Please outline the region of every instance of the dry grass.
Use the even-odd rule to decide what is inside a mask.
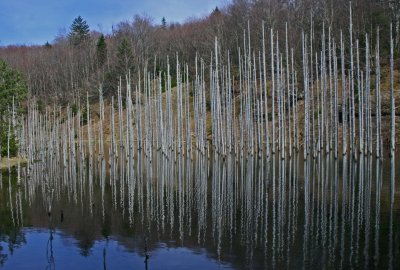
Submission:
[[[21,166],[27,164],[27,159],[22,157],[13,157],[11,158],[10,159],[10,167],[18,166],[17,165],[19,160]],[[0,163],[0,170],[4,170],[8,168],[8,158],[6,157],[2,157]]]

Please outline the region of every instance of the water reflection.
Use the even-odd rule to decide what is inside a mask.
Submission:
[[[211,153],[209,158],[200,154],[193,158],[174,154],[172,150],[145,155],[138,151],[135,159],[113,156],[88,161],[83,168],[72,169],[49,158],[14,173],[3,172],[0,193],[0,266],[11,269],[19,268],[18,259],[23,258],[45,264],[46,269],[63,268],[63,258],[68,252],[69,260],[77,262],[80,257],[91,258],[95,268],[111,269],[116,266],[124,268],[132,264],[145,269],[161,269],[164,261],[170,261],[174,268],[185,268],[198,257],[202,263],[192,268],[199,269],[224,267],[236,269],[289,268],[333,268],[337,269],[358,268],[399,268],[400,215],[398,203],[399,191],[395,184],[396,159],[380,161],[368,155],[359,155],[356,160],[350,155],[338,160],[332,155],[317,155],[315,159],[309,157],[305,160],[295,153],[291,159],[283,160],[274,155],[268,157],[227,155],[223,158],[216,153]],[[46,243],[42,248],[28,239],[44,237]],[[45,250],[45,257],[35,256],[37,250]],[[125,260],[126,254],[130,254],[130,260]]]

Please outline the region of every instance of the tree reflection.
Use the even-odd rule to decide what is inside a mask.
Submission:
[[[352,156],[335,159],[333,155],[317,154],[315,158],[304,159],[296,154],[290,159],[284,160],[274,154],[269,158],[254,156],[237,157],[228,154],[224,158],[213,152],[210,157],[198,156],[193,161],[181,155],[168,159],[164,154],[158,153],[151,157],[139,157],[133,168],[120,171],[116,168],[109,182],[102,166],[91,172],[93,179],[92,187],[84,185],[88,179],[75,180],[83,183],[70,182],[68,174],[55,180],[43,187],[42,174],[44,163],[32,170],[29,188],[19,190],[5,183],[0,191],[0,222],[1,242],[7,244],[9,253],[0,244],[0,265],[4,265],[16,247],[26,243],[24,233],[13,222],[13,212],[15,223],[30,224],[25,220],[31,217],[34,226],[50,229],[46,249],[47,269],[55,269],[54,236],[59,229],[74,237],[81,256],[90,257],[95,252],[102,253],[104,270],[110,260],[109,241],[116,240],[130,251],[140,254],[147,266],[149,253],[153,263],[153,250],[162,243],[167,246],[182,246],[194,249],[203,248],[211,258],[222,262],[226,260],[233,262],[237,268],[291,268],[297,266],[307,268],[320,267],[340,269],[353,268],[396,268],[400,262],[395,257],[398,251],[399,220],[396,199],[394,160],[390,164],[391,171],[385,174],[383,167],[390,165],[360,154],[355,161]],[[52,213],[61,213],[62,217],[46,217],[50,201]],[[59,172],[57,167],[52,167],[54,176]],[[53,191],[51,201],[48,192],[50,186]],[[104,239],[101,250],[95,250]],[[143,247],[143,235],[147,236]]]
[[[18,224],[23,224],[22,219],[16,224],[13,217],[13,211],[17,210],[22,213],[22,208],[21,203],[18,199],[18,195],[19,189],[16,188],[16,175],[10,172],[7,177],[1,177],[0,180],[1,181],[5,180],[0,189],[0,266],[4,265],[9,256],[13,256],[15,249],[19,248],[26,243],[25,235]],[[7,245],[7,254],[5,248]],[[0,171],[0,175],[4,172]]]
[[[4,266],[4,264],[8,257],[7,254],[3,254],[3,248],[0,244],[0,266]]]

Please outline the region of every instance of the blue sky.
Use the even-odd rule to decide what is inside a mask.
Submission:
[[[166,17],[167,22],[183,22],[190,17],[200,17],[206,15],[210,12],[217,6],[222,7],[230,0],[147,0],[142,1],[134,0],[0,0],[0,46],[4,46],[14,44],[43,44],[47,41],[51,42],[58,34],[67,31],[74,18],[80,15],[87,21],[91,29],[109,33],[112,26],[124,20],[131,20],[135,14],[141,15],[145,14],[153,18],[154,23],[161,23],[162,16]]]

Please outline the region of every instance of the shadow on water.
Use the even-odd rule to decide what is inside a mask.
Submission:
[[[67,269],[73,264],[75,269],[126,269],[130,268],[157,269],[216,269],[220,268],[241,269],[285,268],[289,269],[304,268],[318,269],[325,268],[344,269],[351,268],[398,269],[400,265],[400,209],[399,205],[400,191],[396,183],[396,173],[400,168],[400,156],[390,160],[378,160],[369,156],[360,155],[355,161],[351,155],[338,160],[331,155],[322,155],[304,160],[303,155],[294,155],[292,159],[282,160],[279,156],[261,157],[227,155],[224,159],[212,152],[209,159],[199,154],[193,161],[178,154],[174,160],[156,151],[151,157],[139,155],[129,167],[127,161],[113,160],[110,164],[103,160],[72,172],[67,168],[51,165],[46,161],[33,164],[31,168],[22,168],[20,174],[3,172],[0,193],[0,269],[22,269],[29,264],[32,268]]]

